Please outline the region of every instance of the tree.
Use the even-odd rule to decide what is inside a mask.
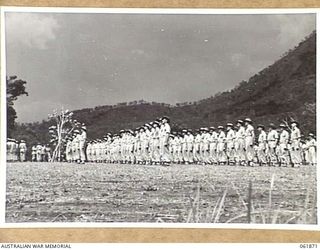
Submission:
[[[53,114],[48,114],[49,118],[55,121],[56,125],[51,126],[49,127],[49,131],[51,139],[50,141],[54,148],[53,154],[51,160],[52,162],[57,161],[61,161],[64,148],[66,141],[66,137],[71,135],[73,131],[76,127],[81,125],[77,121],[72,119],[73,113],[68,110],[61,109],[60,113],[57,112],[57,110],[54,110]]]
[[[10,76],[6,78],[6,82],[7,108],[7,136],[10,137],[15,126],[15,120],[17,116],[16,112],[13,106],[14,106],[14,101],[16,101],[20,95],[27,95],[28,97],[28,94],[25,89],[25,87],[26,81],[20,80],[22,79],[17,79],[17,76]]]

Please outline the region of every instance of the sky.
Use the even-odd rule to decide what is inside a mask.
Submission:
[[[188,101],[195,101],[212,96],[216,93],[231,89],[240,82],[249,78],[281,57],[283,53],[294,47],[315,29],[316,17],[312,14],[230,15],[213,15],[117,14],[17,13],[7,12],[5,16],[6,48],[6,67],[8,76],[15,75],[27,82],[26,89],[30,96],[21,96],[15,103],[18,118],[17,122],[31,122],[45,120],[53,109],[62,107],[72,110],[129,101],[140,100],[163,102],[171,104]]]

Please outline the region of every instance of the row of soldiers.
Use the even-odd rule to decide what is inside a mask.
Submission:
[[[6,153],[7,161],[10,162],[16,162],[18,161],[23,162],[27,161],[27,156],[28,150],[27,145],[25,140],[21,140],[19,141],[15,139],[9,138],[7,138],[7,149]],[[31,161],[36,162],[41,162],[50,161],[51,157],[51,149],[49,145],[50,144],[45,145],[41,145],[39,142],[37,145],[33,145],[31,149]]]
[[[21,140],[19,141],[15,139],[9,138],[7,138],[6,147],[6,153],[7,161],[12,162],[20,161],[22,162],[26,161],[27,146],[25,140]]]
[[[306,141],[302,141],[298,122],[294,121],[289,125],[281,123],[278,127],[271,123],[267,128],[261,124],[257,125],[257,130],[254,129],[251,119],[239,120],[235,124],[229,123],[224,126],[205,128],[201,128],[194,131],[190,129],[184,129],[180,132],[171,132],[169,117],[163,117],[153,122],[148,123],[134,130],[121,130],[119,134],[113,134],[107,133],[102,139],[90,140],[85,148],[85,137],[76,131],[71,141],[66,153],[73,152],[74,158],[72,158],[72,153],[69,153],[69,161],[77,161],[84,162],[87,156],[87,161],[92,162],[124,163],[135,164],[159,164],[168,165],[169,163],[184,164],[194,164],[245,165],[252,166],[257,164],[261,165],[284,166],[298,166],[305,162],[309,164],[316,164],[316,143],[314,134],[310,133]]]
[[[76,128],[73,132],[71,136],[67,136],[66,141],[65,154],[65,158],[67,162],[74,162],[78,163],[83,164],[87,161],[86,152],[87,131],[85,124],[82,124],[80,128]]]
[[[39,143],[36,144],[38,145],[33,145],[31,151],[31,160],[34,162],[49,162],[51,159],[51,148],[49,144],[43,145],[42,145]]]

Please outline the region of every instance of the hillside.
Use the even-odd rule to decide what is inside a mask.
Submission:
[[[107,132],[117,132],[121,129],[128,128],[132,129],[166,114],[171,117],[173,129],[178,129],[185,127],[195,128],[223,124],[234,121],[240,118],[250,117],[256,123],[266,123],[273,122],[278,123],[284,119],[292,118],[300,121],[303,132],[315,131],[316,126],[316,37],[315,31],[298,45],[273,64],[256,74],[247,81],[240,82],[234,89],[218,94],[213,97],[196,102],[181,104],[173,106],[167,104],[138,102],[124,103],[112,106],[102,106],[74,111],[74,117],[78,120],[87,124],[89,138],[99,138]],[[23,128],[19,124],[16,131],[16,138],[26,137],[26,133],[31,133],[40,141],[45,140],[46,135],[38,135],[33,131],[38,128],[33,123],[32,128],[25,123]],[[48,126],[49,122],[37,123],[43,133],[44,124]]]

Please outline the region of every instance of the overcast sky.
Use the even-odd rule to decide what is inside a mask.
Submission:
[[[141,99],[173,104],[179,102],[200,100],[233,87],[243,80],[247,80],[253,75],[279,58],[282,54],[296,45],[315,29],[315,14],[275,15],[192,15],[120,14],[78,14],[6,13],[6,33],[7,75],[16,75],[27,82],[28,97],[21,97],[15,104],[19,122],[42,121],[55,108],[64,107],[72,110]]]

